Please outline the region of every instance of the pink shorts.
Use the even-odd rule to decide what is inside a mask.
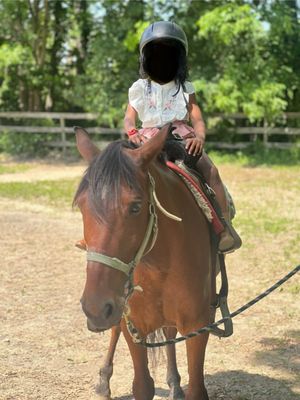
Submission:
[[[195,137],[194,129],[191,126],[187,125],[186,121],[174,121],[173,123],[172,121],[172,126],[176,128],[176,129],[172,132],[178,134],[183,139],[191,138]],[[156,127],[152,127],[154,128],[143,128],[139,129],[139,133],[149,139],[154,136],[158,133],[160,129]]]

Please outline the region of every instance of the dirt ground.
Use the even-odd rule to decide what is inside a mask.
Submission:
[[[81,400],[98,399],[93,389],[98,380],[98,371],[108,347],[109,332],[100,335],[91,333],[86,329],[86,320],[81,310],[79,302],[85,279],[85,255],[74,247],[74,242],[82,236],[81,218],[78,212],[56,209],[32,202],[13,201],[0,197],[0,249],[2,257],[0,272],[0,400],[59,400],[76,399]],[[285,400],[300,399],[300,324],[300,303],[294,289],[300,282],[298,275],[277,291],[234,320],[234,336],[227,339],[210,338],[206,358],[206,381],[210,400]],[[230,306],[232,311],[261,292],[283,276],[299,263],[299,255],[289,255],[284,245],[294,234],[293,230],[272,240],[252,237],[250,246],[246,244],[240,251],[228,256],[228,271],[230,286]],[[114,373],[111,383],[113,400],[131,400],[132,365],[125,341],[121,337],[115,358]],[[2,181],[44,179],[47,170],[47,179],[52,179],[80,176],[86,167],[82,164],[69,166],[43,164],[23,173],[2,175]],[[243,168],[235,177],[232,188],[238,203],[249,202],[249,208],[244,212],[251,212],[251,198],[242,200],[250,177],[260,179],[261,170]],[[157,369],[152,371],[156,386],[156,400],[169,398],[165,380],[166,362],[163,357]],[[187,368],[185,356],[185,346],[182,342],[177,347],[178,363],[184,387],[187,383]],[[223,170],[223,174],[230,182],[234,171],[227,165]],[[262,188],[261,203],[263,208],[265,196]],[[282,196],[281,188],[278,184],[278,193]]]

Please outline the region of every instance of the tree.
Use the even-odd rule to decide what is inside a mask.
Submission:
[[[223,111],[227,112],[244,111],[254,120],[265,118],[272,122],[284,109],[297,110],[300,104],[300,55],[299,2],[295,0],[220,0],[216,2],[205,0],[191,0],[166,2],[162,0],[151,1],[147,0],[18,0],[18,8],[14,0],[1,0],[0,5],[0,108],[8,110],[82,110],[99,112],[102,123],[121,126],[129,85],[138,78],[139,38],[146,25],[160,19],[173,20],[183,27],[188,37],[189,49],[190,78],[195,84],[204,110],[208,112]]]
[[[286,104],[282,98],[284,86],[273,78],[270,58],[265,56],[265,48],[267,41],[267,33],[260,22],[257,14],[253,12],[249,4],[228,3],[217,7],[203,15],[197,22],[199,29],[199,36],[207,41],[206,50],[211,62],[211,69],[207,77],[202,77],[196,81],[196,86],[202,93],[207,108],[211,111],[233,112],[244,111],[252,118],[262,118],[267,108],[268,115],[282,111]],[[265,104],[262,109],[257,101],[261,100],[260,94],[265,91],[272,93],[271,104]],[[213,69],[213,76],[210,74]]]
[[[17,8],[15,1],[3,0],[0,4],[0,16],[1,20],[0,37],[0,77],[2,81],[1,90],[2,105],[6,108],[37,111],[56,108],[63,109],[68,102],[64,97],[65,91],[71,86],[76,75],[84,73],[84,62],[92,23],[89,11],[89,2],[85,0],[18,0]]]

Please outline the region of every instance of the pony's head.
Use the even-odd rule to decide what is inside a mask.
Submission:
[[[80,184],[74,199],[74,204],[80,208],[82,214],[84,230],[84,236],[87,246],[87,269],[86,282],[81,301],[83,310],[87,317],[89,329],[96,332],[104,330],[118,324],[122,316],[130,270],[142,243],[149,226],[149,188],[150,184],[148,172],[150,164],[155,160],[161,151],[170,127],[168,124],[157,135],[141,147],[137,148],[128,141],[116,141],[108,145],[102,152],[93,144],[86,131],[81,128],[75,127],[78,151],[89,162],[89,166]]]

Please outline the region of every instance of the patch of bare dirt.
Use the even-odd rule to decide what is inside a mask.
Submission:
[[[82,225],[79,213],[58,210],[32,204],[0,199],[0,249],[2,256],[0,274],[0,400],[7,400],[78,400],[97,399],[94,390],[99,368],[108,348],[109,332],[101,335],[89,333],[79,302],[85,279],[85,254],[74,248],[74,242],[82,236]],[[231,338],[220,340],[211,336],[208,347],[205,366],[207,387],[211,400],[289,400],[300,399],[299,374],[300,370],[299,349],[300,336],[299,323],[300,308],[299,299],[290,289],[300,282],[297,276],[292,281],[237,318],[234,325],[235,331]],[[267,239],[256,244],[254,236],[240,251],[228,256],[228,270],[230,286],[230,303],[232,311],[279,279],[293,267],[284,252],[284,242],[280,235],[271,241]],[[114,374],[111,383],[113,400],[131,400],[132,363],[125,341],[121,338],[115,358]],[[165,360],[161,360],[158,368],[152,372],[156,383],[156,400],[168,399],[168,391],[165,379]],[[177,346],[178,363],[184,387],[187,383],[187,369],[184,343]],[[250,174],[248,170],[235,171],[235,179],[232,185],[239,201],[246,184],[243,173]],[[51,172],[42,165],[41,172],[35,171],[35,179],[47,173],[47,180]],[[69,174],[81,174],[85,167],[79,164]],[[233,169],[223,171],[229,177],[233,177]],[[256,172],[259,177],[259,172],[251,171],[251,180]],[[57,170],[53,170],[53,174],[57,180]],[[59,176],[66,177],[66,169]]]

